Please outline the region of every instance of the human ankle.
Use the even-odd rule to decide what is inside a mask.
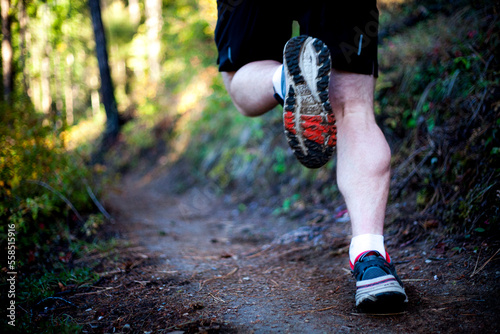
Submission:
[[[362,234],[360,235],[354,236],[351,240],[349,251],[349,257],[351,266],[355,266],[354,265],[357,259],[360,255],[368,251],[376,251],[380,253],[386,259],[386,253],[384,245],[384,236],[377,234]]]

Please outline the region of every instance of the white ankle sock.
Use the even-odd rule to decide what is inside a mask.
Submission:
[[[283,69],[283,65],[282,65],[278,67],[274,74],[272,79],[274,88],[276,93],[283,99],[284,99],[284,96],[282,96],[282,79]]]
[[[364,234],[353,237],[351,240],[349,252],[349,256],[351,265],[354,265],[356,260],[359,255],[367,251],[378,251],[386,259],[386,254],[384,244],[384,235]]]

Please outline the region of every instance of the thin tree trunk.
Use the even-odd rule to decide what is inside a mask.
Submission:
[[[31,75],[30,66],[35,72],[41,68],[39,56],[35,56],[37,53],[37,41],[33,42],[31,36],[29,27],[26,32],[26,50],[30,50],[29,53],[30,55],[26,57],[26,65],[24,69],[23,69],[28,88],[27,92],[33,104],[36,111],[39,112],[42,110],[41,104],[40,87],[39,77],[35,75]]]
[[[10,0],[1,0],[0,3],[1,8],[2,30],[2,35],[3,35],[1,47],[2,47],[2,58],[3,90],[4,100],[7,101],[10,99],[11,94],[13,90],[13,52],[11,40],[11,25],[9,13],[10,7]]]
[[[107,117],[105,134],[104,135],[103,148],[105,151],[117,137],[120,129],[118,112],[114,93],[114,89],[111,77],[106,46],[106,41],[104,29],[101,16],[100,0],[88,0],[93,24],[96,46],[96,51],[99,67],[101,79],[101,94]]]
[[[151,83],[158,84],[160,77],[160,50],[161,52],[160,33],[163,25],[162,14],[162,0],[145,0],[145,7],[146,21],[148,45],[149,76]]]
[[[134,25],[138,25],[140,23],[141,15],[140,11],[139,0],[129,0],[128,5],[129,15],[131,20]]]
[[[61,68],[61,53],[54,51],[52,59],[52,69],[53,75],[51,78],[51,85],[55,102],[53,105],[53,112],[55,128],[57,130],[63,126],[65,117],[63,114],[64,104],[63,99],[64,95],[63,84],[66,81],[64,77],[66,75],[60,72],[64,72],[64,68]]]
[[[66,57],[66,76],[64,92],[65,100],[66,118],[66,122],[68,126],[73,125],[74,121],[74,115],[73,88],[72,71],[71,71],[74,61],[74,57],[72,53],[68,53]]]
[[[44,114],[48,115],[51,110],[52,100],[50,86],[50,59],[45,51],[41,64],[41,69],[40,73],[41,79],[41,107]]]
[[[99,94],[97,90],[92,90],[91,93],[92,118],[94,118],[99,114],[100,108],[100,101]]]
[[[22,70],[23,76],[22,75],[23,91],[28,95],[29,87],[28,83],[29,81],[29,76],[26,64],[27,51],[29,47],[28,45],[27,36],[26,37],[27,32],[28,16],[26,11],[25,0],[19,0],[19,36],[20,42],[19,40],[20,55],[19,60],[20,66]]]
[[[41,34],[40,43],[39,43],[41,52],[40,75],[41,97],[41,107],[42,111],[45,115],[49,115],[51,110],[52,100],[50,85],[50,60],[49,56],[51,53],[51,46],[49,42],[49,31],[51,24],[51,17],[49,14],[49,9],[47,4],[43,4],[40,9],[42,12],[42,24],[43,30]]]
[[[41,100],[40,85],[39,81],[35,78],[31,78],[30,83],[29,95],[33,102],[36,111],[41,111],[42,109],[41,103],[42,104]]]

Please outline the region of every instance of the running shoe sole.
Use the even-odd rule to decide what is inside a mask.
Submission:
[[[356,306],[362,309],[370,311],[376,310],[377,311],[383,311],[395,309],[400,309],[407,299],[404,289],[393,275],[386,275],[367,280],[359,281],[356,284],[357,289],[355,298],[356,300]]]
[[[299,36],[289,40],[284,49],[284,58],[286,82],[288,86],[284,102],[284,127],[288,142],[299,161],[308,168],[319,168],[328,162],[333,154],[336,143],[336,133],[335,118],[329,100],[329,85],[331,66],[330,53],[327,46],[319,39],[306,36]]]

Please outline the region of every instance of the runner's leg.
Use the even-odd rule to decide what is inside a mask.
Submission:
[[[273,89],[272,78],[277,68],[281,65],[284,45],[292,35],[292,22],[287,3],[283,1],[252,0],[230,1],[218,0],[218,17],[214,37],[218,51],[218,57],[217,62],[227,90],[235,105],[242,114],[249,116],[258,116],[268,111],[277,105]]]
[[[370,75],[355,74],[333,70],[330,83],[330,99],[337,121],[337,180],[339,188],[345,199],[350,214],[353,236],[364,234],[375,234],[382,235],[389,188],[391,151],[383,134],[375,121],[373,106],[373,99],[375,79]]]
[[[274,97],[274,93],[272,79],[274,73],[281,63],[273,60],[265,60],[248,63],[235,72],[222,72],[222,77],[227,90],[237,108],[243,115],[252,117],[261,115],[275,107],[278,103]]]

